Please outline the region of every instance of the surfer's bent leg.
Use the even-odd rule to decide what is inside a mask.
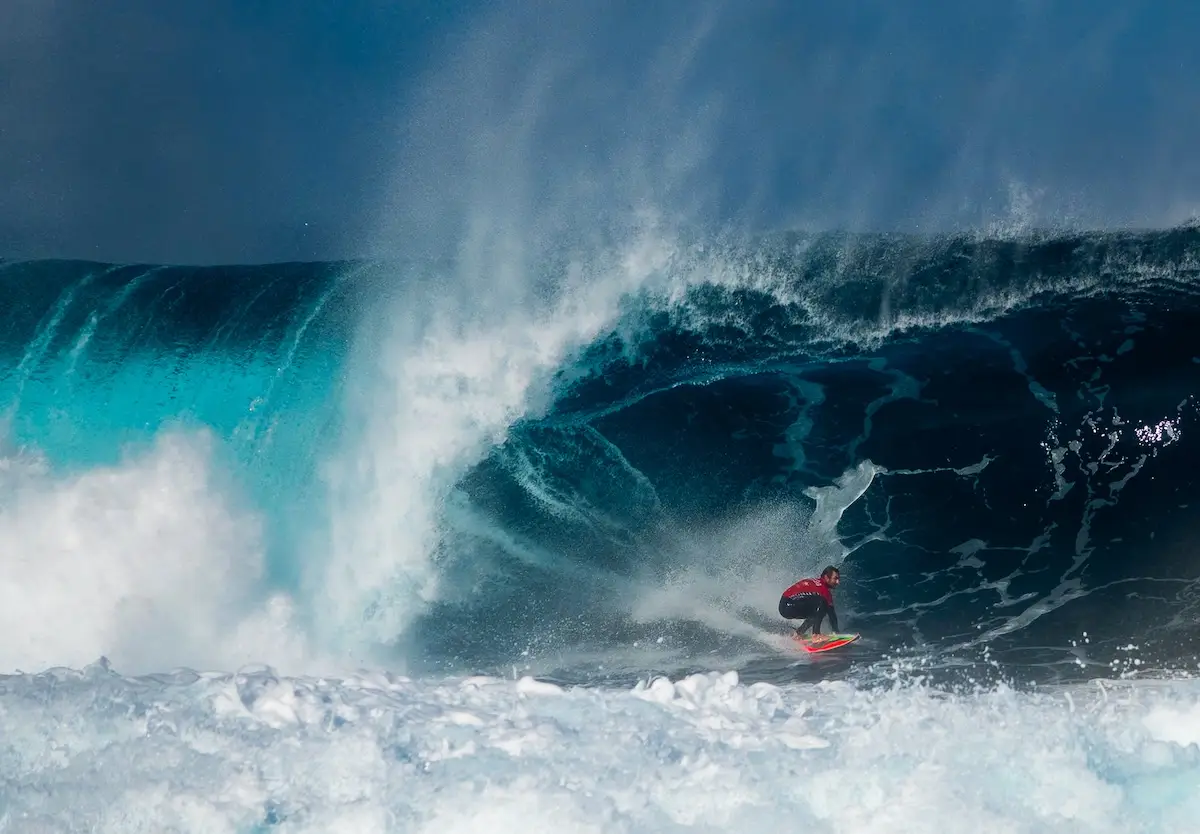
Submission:
[[[787,620],[803,619],[803,623],[796,630],[802,634],[810,628],[814,635],[820,633],[820,625],[829,610],[826,602],[819,594],[802,594],[791,597],[782,597],[779,604],[779,614]]]
[[[800,628],[802,633],[806,628],[810,628],[813,636],[821,634],[821,624],[823,620],[828,612],[828,606],[826,602],[823,598],[817,597],[813,605],[813,612],[802,624]]]

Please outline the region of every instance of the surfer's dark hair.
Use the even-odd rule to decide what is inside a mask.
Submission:
[[[840,577],[840,569],[835,566],[832,565],[825,567],[821,574],[821,578],[826,578],[834,574],[838,574]]]

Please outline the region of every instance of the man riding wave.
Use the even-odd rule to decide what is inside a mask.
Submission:
[[[837,567],[827,566],[818,577],[802,579],[789,587],[784,591],[779,603],[779,614],[787,620],[803,620],[795,630],[797,636],[803,636],[806,631],[810,629],[814,638],[821,636],[821,622],[828,615],[830,626],[835,634],[839,631],[838,621],[834,605],[832,591],[840,582],[840,572]]]

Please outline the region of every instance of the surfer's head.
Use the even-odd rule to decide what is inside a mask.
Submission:
[[[834,566],[828,566],[821,572],[821,579],[828,587],[837,587],[840,581],[840,570]]]

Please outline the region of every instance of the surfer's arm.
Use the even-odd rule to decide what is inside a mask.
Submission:
[[[840,632],[836,611],[835,607],[831,605],[828,610],[828,615],[830,627],[833,633],[836,634]]]

